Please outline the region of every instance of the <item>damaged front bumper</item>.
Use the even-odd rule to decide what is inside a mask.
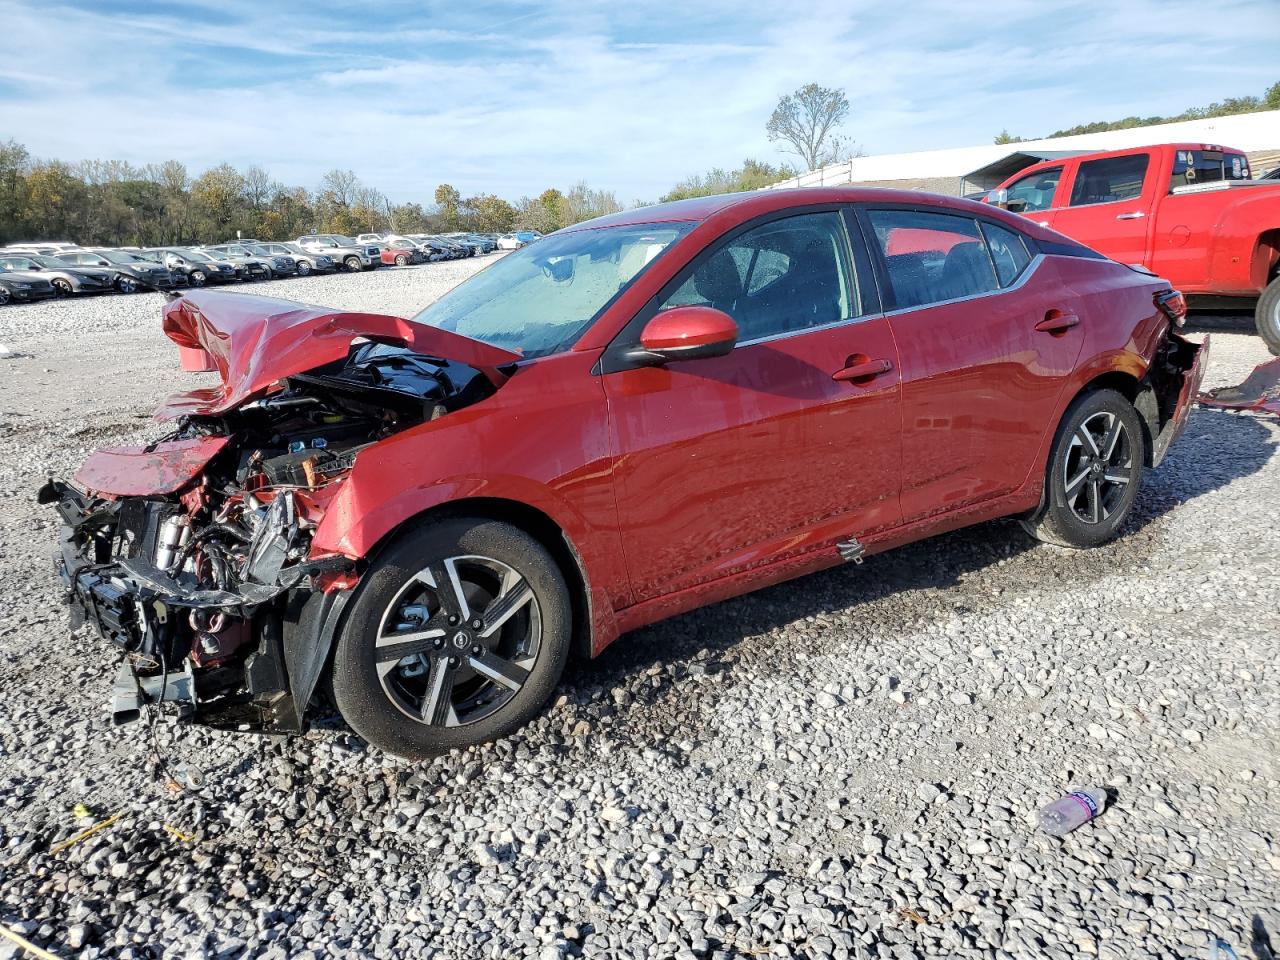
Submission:
[[[264,529],[256,558],[261,568],[274,573],[268,582],[241,581],[234,589],[200,588],[180,570],[171,574],[152,563],[169,505],[160,500],[96,501],[69,484],[51,480],[40,492],[41,503],[55,503],[63,521],[54,567],[65,588],[72,630],[87,624],[126,654],[112,688],[111,711],[116,724],[137,719],[144,704],[163,702],[176,703],[183,717],[211,726],[285,733],[304,730],[306,714],[351,590],[330,585],[351,583],[352,560],[337,555],[281,564],[289,549],[278,526]]]

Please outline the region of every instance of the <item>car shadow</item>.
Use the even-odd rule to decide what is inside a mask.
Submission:
[[[869,558],[860,568],[838,567],[721,602],[642,628],[614,643],[594,660],[571,662],[561,687],[612,685],[653,666],[702,660],[716,668],[719,660],[732,660],[735,647],[746,637],[762,635],[796,621],[846,610],[902,592],[953,587],[971,573],[1039,546],[1013,520],[995,520],[908,545]],[[1259,471],[1272,459],[1277,443],[1266,423],[1258,417],[1196,407],[1184,431],[1159,469],[1147,472],[1138,501],[1120,536],[1135,539],[1133,549],[1155,551],[1158,540],[1134,536],[1183,504]],[[1104,577],[1114,571],[1083,550],[1066,556],[1083,581]],[[991,601],[990,597],[957,598],[950,611],[963,613]]]

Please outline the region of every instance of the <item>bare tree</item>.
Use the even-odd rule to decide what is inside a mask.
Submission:
[[[849,147],[833,132],[848,116],[849,104],[844,92],[834,88],[826,88],[810,83],[780,98],[766,126],[766,131],[771,142],[782,141],[801,158],[809,171],[838,159],[840,152]]]

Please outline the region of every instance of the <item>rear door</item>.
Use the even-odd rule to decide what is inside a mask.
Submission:
[[[1157,189],[1158,165],[1150,150],[1091,160],[1082,160],[1075,164],[1066,206],[1055,213],[1050,226],[1121,263],[1147,265],[1149,257],[1149,239]]]
[[[605,355],[603,378],[614,438],[620,521],[635,601],[639,602],[812,550],[899,524],[900,421],[897,354],[887,321],[874,310],[874,286],[864,248],[851,249],[845,212],[834,208],[760,220],[733,233],[700,255],[639,314]],[[739,325],[738,345],[728,356],[610,370],[610,357],[632,345],[645,321],[661,310],[692,304],[714,307],[732,315]],[[865,376],[837,381],[832,375],[854,364],[867,364]]]
[[[902,366],[903,466],[902,512],[906,522],[959,510],[1013,491],[1024,482],[1084,341],[1075,294],[1057,280],[1054,264],[1032,252],[1020,233],[996,223],[964,215],[903,207],[863,209],[864,233],[878,258],[881,286]]]

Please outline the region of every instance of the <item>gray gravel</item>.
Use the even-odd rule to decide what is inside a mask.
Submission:
[[[97,641],[68,634],[49,563],[55,523],[31,498],[43,474],[70,471],[93,446],[145,436],[149,411],[166,392],[190,386],[158,328],[158,295],[0,309],[0,341],[21,355],[0,362],[0,922],[64,956],[551,957],[1205,957],[1211,932],[1254,959],[1280,944],[1280,700],[1275,663],[1280,656],[1277,422],[1199,409],[1165,467],[1147,478],[1136,515],[1119,543],[1085,554],[1032,545],[1011,522],[987,524],[684,616],[625,637],[598,661],[572,665],[549,712],[515,739],[414,767],[372,751],[335,721],[301,739],[275,740],[170,726],[110,728],[104,702],[115,657]],[[372,311],[411,312],[480,265],[468,262],[261,285],[255,291]],[[1060,841],[1034,829],[1035,809],[1073,784],[1105,785],[1112,799],[1103,816]],[[1217,332],[1208,385],[1238,382],[1266,354],[1253,336]],[[201,793],[172,792],[156,774],[154,749],[205,774]],[[58,854],[51,847],[121,809],[121,820]]]

